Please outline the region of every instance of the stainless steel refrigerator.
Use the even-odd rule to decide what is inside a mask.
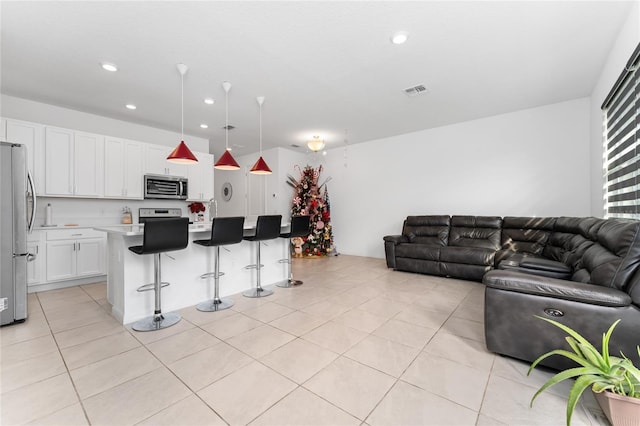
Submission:
[[[27,317],[27,263],[34,255],[27,252],[27,233],[32,230],[34,221],[36,208],[35,204],[36,200],[33,182],[27,170],[27,154],[25,145],[0,142],[0,325],[4,325],[24,321]]]

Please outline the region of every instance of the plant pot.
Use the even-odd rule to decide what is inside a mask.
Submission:
[[[607,391],[598,393],[593,392],[594,396],[610,422],[614,426],[640,426],[640,398],[634,398],[620,395]]]

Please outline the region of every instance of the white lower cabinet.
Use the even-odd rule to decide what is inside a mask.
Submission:
[[[46,256],[46,281],[59,281],[105,274],[106,238],[103,234],[97,231],[87,229],[76,230],[47,231]]]

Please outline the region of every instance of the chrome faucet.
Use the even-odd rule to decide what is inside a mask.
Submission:
[[[208,203],[209,204],[210,216],[210,221],[213,221],[213,218],[217,217],[218,215],[218,204],[216,199],[212,198],[211,198]],[[215,213],[213,217],[212,216],[211,218],[212,203],[214,206],[214,211]]]

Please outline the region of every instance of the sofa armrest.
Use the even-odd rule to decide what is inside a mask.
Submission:
[[[408,237],[407,237],[403,235],[391,235],[387,236],[384,236],[383,238],[385,242],[390,242],[395,244],[404,243],[408,243],[409,241]]]
[[[595,285],[528,274],[507,270],[493,270],[484,275],[483,282],[489,287],[509,291],[568,300],[595,305],[614,307],[623,307],[631,304],[631,299],[629,295],[616,289]]]

